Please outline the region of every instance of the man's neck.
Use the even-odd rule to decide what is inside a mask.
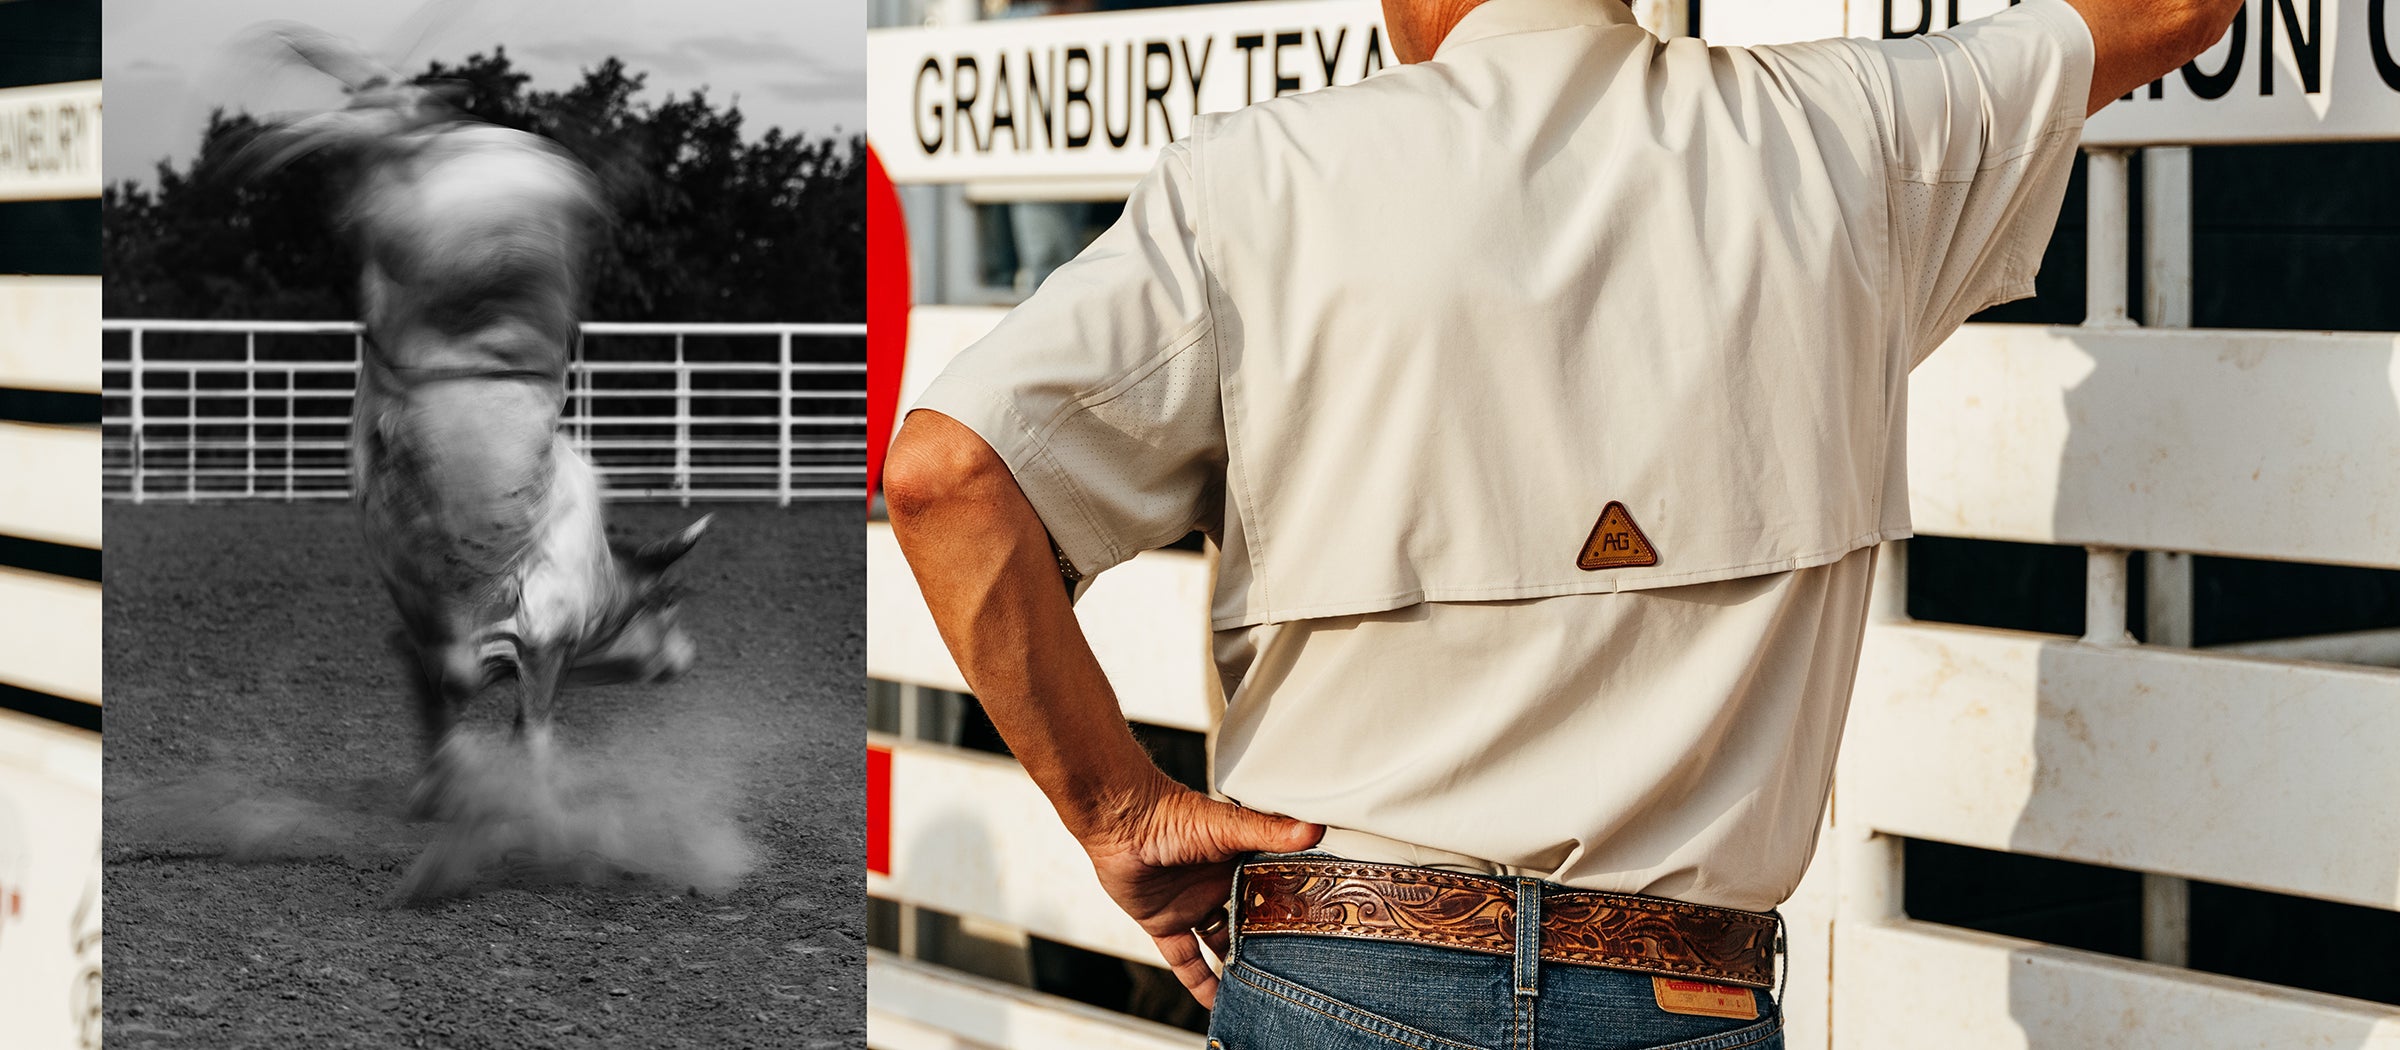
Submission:
[[[1395,55],[1403,63],[1421,62],[1430,58],[1460,21],[1485,0],[1382,0],[1385,20]]]

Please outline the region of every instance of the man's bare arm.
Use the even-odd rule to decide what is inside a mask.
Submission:
[[[1229,895],[1232,862],[1246,851],[1306,849],[1323,829],[1213,801],[1166,778],[1135,739],[1072,611],[1045,527],[1000,457],[973,430],[939,413],[922,410],[910,414],[889,452],[883,477],[887,508],[894,531],[952,656],[997,729],[1090,857],[1105,889],[1154,939],[1172,970],[1204,1005],[1213,1005],[1216,979],[1197,947],[1204,938],[1221,957],[1227,944],[1221,927],[1198,939],[1191,930],[1210,923]]]
[[[2087,115],[2143,85],[2178,68],[2220,39],[2243,0],[2069,0],[2085,20],[2094,42],[2094,69],[2091,81]]]

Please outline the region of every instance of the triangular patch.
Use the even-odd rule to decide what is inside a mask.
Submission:
[[[1653,566],[1659,561],[1656,550],[1645,537],[1621,502],[1611,501],[1607,505],[1583,547],[1577,562],[1579,568],[1587,571],[1627,567]]]

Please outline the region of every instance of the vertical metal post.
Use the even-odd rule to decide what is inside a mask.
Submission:
[[[298,373],[297,368],[287,368],[286,379],[287,407],[285,428],[285,445],[282,458],[285,468],[285,502],[297,501],[297,483],[296,462],[299,452],[300,439],[297,432],[299,420],[296,377]]]
[[[2189,147],[2163,147],[2143,150],[2144,170],[2142,185],[2144,228],[2144,324],[2153,327],[2188,327],[2192,322],[2192,241],[2191,192],[2192,152]]]
[[[2189,881],[2178,877],[2144,872],[2142,879],[2143,928],[2142,933],[2143,958],[2151,962],[2180,967],[2188,966],[2189,922]]]
[[[133,503],[141,503],[145,500],[144,444],[144,399],[145,395],[144,328],[134,327],[130,332],[128,368],[129,384],[129,447],[131,471],[130,499]]]
[[[2087,151],[2088,206],[2087,211],[2087,315],[2084,324],[2096,327],[2122,327],[2134,324],[2128,312],[2127,270],[2129,266],[2130,219],[2128,186],[2129,172],[2129,149],[2093,148]]]
[[[681,506],[689,506],[691,499],[691,460],[690,371],[686,358],[684,333],[678,332],[674,340],[675,396],[675,449],[674,486],[679,494]]]
[[[255,347],[256,331],[245,332],[245,366],[244,370],[245,392],[244,410],[245,448],[245,498],[254,498],[256,494],[257,460],[257,430],[258,406],[256,382],[257,361]]]
[[[2145,610],[2146,640],[2149,645],[2189,648],[2193,643],[2193,602],[2194,592],[2191,557],[2184,552],[2145,552]]]
[[[794,417],[792,406],[793,398],[792,373],[793,365],[792,332],[787,329],[779,333],[779,361],[776,410],[777,426],[777,506],[789,507],[793,499]]]
[[[366,359],[364,331],[362,327],[353,337],[353,366],[350,373],[353,384],[350,402],[344,418],[356,420],[358,409],[359,383]],[[344,468],[341,480],[341,486],[346,496],[357,496],[353,480],[358,476],[356,467],[348,459],[354,452],[349,442],[345,441],[337,460]]]
[[[2142,192],[2145,246],[2144,323],[2157,328],[2187,328],[2192,322],[2192,281],[2191,150],[2187,146],[2145,149]],[[2188,648],[2193,644],[2194,594],[2191,557],[2181,552],[2146,552],[2145,624],[2148,644]],[[2190,923],[2188,880],[2173,876],[2144,873],[2142,884],[2143,923],[2142,948],[2145,960],[2172,966],[2188,966]]]
[[[2128,591],[2127,554],[2120,548],[2087,547],[2086,624],[2082,641],[2086,644],[2109,647],[2122,647],[2132,643],[2127,627]]]
[[[185,445],[187,462],[184,476],[186,480],[186,503],[196,503],[198,492],[198,474],[197,455],[199,443],[197,439],[200,370],[192,364],[184,367],[185,383],[185,400],[184,423],[187,432]]]
[[[898,683],[897,690],[899,724],[896,730],[900,739],[914,744],[920,739],[924,688],[908,683]],[[897,954],[904,958],[917,958],[921,952],[920,939],[923,935],[917,906],[899,901],[898,906]]]

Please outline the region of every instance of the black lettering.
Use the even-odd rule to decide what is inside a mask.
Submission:
[[[1284,48],[1300,45],[1303,38],[1299,31],[1275,33],[1271,63],[1274,76],[1274,96],[1279,97],[1285,94],[1297,92],[1301,86],[1297,76],[1286,76],[1281,61]]]
[[[953,72],[953,116],[966,133],[960,136],[962,142],[971,141],[977,152],[988,152],[988,141],[975,125],[973,110],[980,93],[981,83],[980,72],[975,57],[962,55],[955,60]],[[975,75],[971,87],[968,76],[971,72]]]
[[[2181,73],[2187,87],[2198,99],[2209,100],[2221,97],[2229,91],[2238,77],[2245,50],[2246,31],[2245,27],[2246,5],[2235,9],[2232,24],[2225,34],[2230,43],[2226,61],[2218,72],[2211,74],[2200,73],[2195,59],[2181,67]]]
[[[2301,30],[2299,17],[2292,0],[2261,0],[2270,6],[2262,8],[2261,29],[2261,71],[2260,92],[2262,96],[2272,95],[2274,88],[2274,40],[2277,9],[2281,12],[2284,26],[2292,39],[2292,50],[2301,76],[2304,93],[2317,94],[2321,85],[2321,0],[2308,0],[2307,32]]]
[[[1192,113],[1196,116],[1200,111],[1201,94],[1200,84],[1205,75],[1213,47],[1213,35],[1206,39],[1199,61],[1195,64],[1189,51],[1189,38],[1179,41],[1187,82],[1191,93]]]
[[[1371,24],[1367,35],[1365,60],[1362,64],[1361,80],[1384,67],[1386,60],[1383,50],[1379,24]]]
[[[2161,76],[2148,84],[2148,98],[2157,99],[2163,98],[2163,86],[2164,80]]]
[[[1150,114],[1154,108],[1165,128],[1167,140],[1171,142],[1176,138],[1170,114],[1164,101],[1174,82],[1174,61],[1171,47],[1164,41],[1153,40],[1145,43],[1142,62],[1143,104],[1143,146],[1151,145],[1151,127]],[[1163,80],[1154,79],[1152,75],[1154,67],[1153,58],[1164,59],[1166,63]]]
[[[1072,46],[1066,50],[1065,71],[1062,80],[1065,101],[1062,105],[1062,124],[1066,134],[1066,146],[1071,149],[1084,148],[1091,140],[1094,122],[1089,92],[1092,65],[1089,51],[1081,46]],[[1084,115],[1084,124],[1081,132],[1075,129],[1074,114],[1079,105]],[[1084,79],[1078,84],[1073,73],[1079,62],[1084,70]]]
[[[1056,148],[1053,101],[1055,91],[1045,86],[1031,49],[1026,52],[1026,104],[1028,120],[1027,139],[1032,137],[1031,128],[1038,125],[1041,129],[1044,148]],[[1044,53],[1054,67],[1057,55],[1056,49],[1048,49]],[[1050,81],[1055,85],[1055,68]]]
[[[940,63],[935,57],[927,56],[915,81],[912,109],[916,115],[915,128],[921,149],[929,156],[938,153],[944,141],[943,131],[945,123],[943,106],[937,101],[932,103],[930,112],[933,119],[931,138],[927,137],[925,90],[926,78],[930,75],[936,82],[937,89],[942,78]]]
[[[1254,64],[1255,52],[1264,45],[1264,37],[1259,34],[1247,34],[1236,37],[1236,47],[1244,52],[1245,80],[1245,105],[1254,102],[1255,69]]]
[[[1112,146],[1122,148],[1130,137],[1135,116],[1134,87],[1134,47],[1129,43],[1125,47],[1126,59],[1124,66],[1124,125],[1121,131],[1115,121],[1113,100],[1118,97],[1109,76],[1109,61],[1110,49],[1103,47],[1100,73],[1103,128]]]
[[[2393,91],[2400,91],[2400,61],[2395,61],[2389,37],[2386,32],[2386,12],[2387,0],[2368,0],[2366,22],[2372,59],[2379,76]]]
[[[1333,49],[1329,54],[1324,47],[1325,39],[1321,28],[1315,31],[1315,43],[1317,54],[1323,71],[1325,86],[1331,86],[1336,83],[1335,74],[1336,64],[1347,36],[1347,27],[1341,27],[1334,40]]]
[[[994,92],[991,105],[992,115],[989,127],[990,141],[996,146],[1001,128],[1006,127],[1013,150],[1022,151],[1023,145],[1016,128],[1014,116],[1015,108],[1009,77],[1006,51],[1002,51],[997,56],[993,86]]]
[[[1933,16],[1932,0],[1917,0],[1919,11],[1914,27],[1905,31],[1898,30],[1893,20],[1895,5],[1906,0],[1882,0],[1882,38],[1887,39],[1900,39],[1922,34],[1930,30]]]

